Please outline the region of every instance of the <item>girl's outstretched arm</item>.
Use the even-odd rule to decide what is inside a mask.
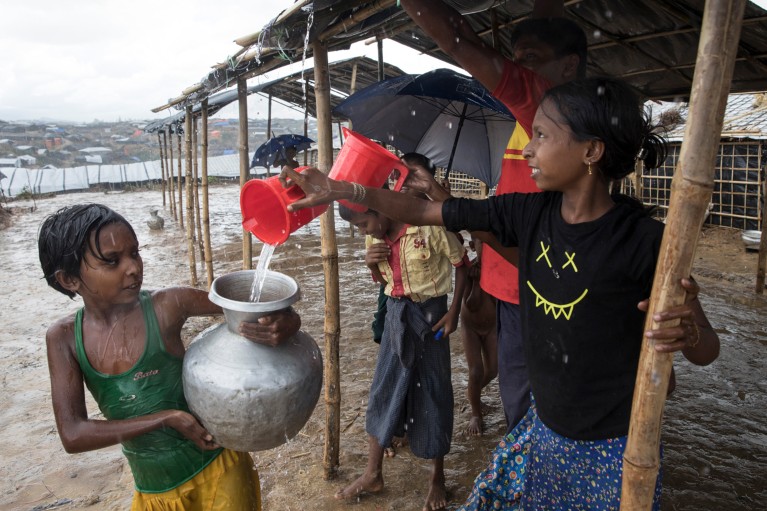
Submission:
[[[191,414],[178,410],[170,410],[126,420],[95,420],[88,417],[85,399],[83,376],[75,355],[74,326],[74,316],[59,321],[50,327],[46,335],[47,354],[51,385],[52,403],[58,432],[65,450],[70,453],[83,452],[110,446],[160,428],[167,427],[174,428],[203,449],[211,449],[219,447],[213,442],[212,437],[197,421]]]
[[[714,361],[719,355],[720,345],[719,337],[708,320],[697,297],[700,289],[696,282],[691,278],[684,278],[680,282],[687,292],[687,298],[683,305],[668,310],[655,313],[653,319],[658,322],[680,319],[679,326],[646,331],[645,335],[656,341],[655,349],[659,352],[668,353],[679,351],[691,362],[697,365],[707,365]],[[649,300],[643,300],[639,305],[640,310],[647,311]]]
[[[329,178],[316,168],[308,168],[299,173],[291,169],[283,168],[283,176],[287,177],[287,184],[297,184],[304,192],[306,197],[295,202],[288,207],[291,212],[307,207],[330,203],[337,200],[346,200],[358,203],[381,213],[385,216],[413,225],[444,225],[442,217],[442,201],[431,201],[415,197],[411,195],[382,189],[365,187],[344,181],[337,181]]]

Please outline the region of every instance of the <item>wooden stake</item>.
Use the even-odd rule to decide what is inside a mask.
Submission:
[[[195,223],[197,231],[196,236],[196,244],[199,251],[199,258],[200,262],[204,261],[204,254],[202,230],[201,219],[200,203],[199,184],[198,153],[197,148],[198,144],[197,125],[198,127],[197,118],[193,117],[192,122],[192,148],[193,170],[193,185],[194,203]]]
[[[181,229],[185,229],[184,218],[183,200],[182,157],[182,147],[181,134],[177,132],[177,144],[178,148],[177,169],[177,174],[178,210],[178,217]]]
[[[340,399],[339,339],[340,331],[338,258],[334,221],[334,203],[327,210],[320,218],[321,226],[321,246],[325,283],[325,323],[324,327],[325,353],[324,367],[326,417],[325,440],[323,460],[325,479],[336,478],[339,462],[340,430]],[[313,47],[315,78],[315,94],[317,113],[318,141],[318,168],[325,173],[329,172],[333,162],[331,110],[327,46],[320,42],[313,42]]]
[[[171,126],[168,126],[168,133],[170,139],[171,139],[168,145],[169,149],[169,159],[167,164],[169,185],[169,199],[171,212],[173,216],[174,221],[178,221],[177,215],[177,211],[175,203],[174,181],[173,162],[173,144]]]
[[[737,50],[745,0],[706,0],[689,110],[681,153],[672,183],[672,192],[668,216],[655,275],[645,330],[678,325],[679,320],[659,325],[651,319],[654,312],[668,309],[684,303],[685,293],[679,279],[689,276],[700,231],[712,193],[714,181],[714,162],[723,122],[723,117]],[[653,341],[643,337],[643,341],[633,400],[631,420],[623,464],[621,511],[643,511],[651,509],[659,465],[659,447],[661,419],[674,355],[655,352]]]
[[[192,148],[192,106],[186,106],[185,124],[186,170],[185,168],[187,205],[186,210],[186,233],[188,252],[188,256],[191,279],[191,286],[196,287],[198,282],[197,278],[195,248],[194,205],[193,203]]]
[[[159,130],[157,133],[159,150],[160,155],[161,171],[161,179],[162,199],[163,209],[166,205],[166,190],[165,173],[165,169],[163,149],[162,138]]]
[[[202,213],[205,267],[206,268],[207,287],[209,291],[214,279],[212,261],[212,254],[210,234],[208,176],[207,168],[208,146],[208,100],[207,98],[202,101],[201,109],[202,113],[201,126],[202,133],[201,150],[201,177],[202,199]]]
[[[272,119],[272,93],[268,94],[267,111],[267,122],[266,141],[268,142],[272,135],[271,127]],[[267,161],[266,170],[267,178],[271,177],[270,166]]]
[[[758,258],[755,293],[763,295],[765,282],[765,268],[767,256],[767,235],[764,230],[767,230],[765,223],[764,203],[760,202],[760,220],[757,225],[761,230]],[[762,178],[762,197],[767,199],[767,179]]]
[[[237,82],[239,114],[239,143],[240,183],[241,189],[248,180],[249,174],[248,141],[248,120],[247,97],[247,81],[241,78]],[[252,269],[252,234],[243,228],[242,255],[242,269]]]

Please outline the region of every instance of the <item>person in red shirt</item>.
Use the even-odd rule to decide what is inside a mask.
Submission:
[[[419,27],[437,43],[439,47],[504,103],[516,119],[517,125],[505,149],[501,177],[496,189],[496,195],[515,192],[538,192],[528,164],[521,151],[530,140],[532,121],[544,92],[551,87],[585,75],[587,44],[585,34],[574,22],[560,17],[563,13],[563,0],[536,0],[531,18],[524,20],[515,26],[511,38],[511,59],[484,43],[457,11],[438,0],[402,0],[401,5]],[[530,404],[530,389],[520,330],[518,275],[516,266],[517,250],[502,247],[484,234],[475,233],[486,242],[480,283],[483,290],[497,299],[498,356],[498,374],[500,393],[509,432],[524,415]]]

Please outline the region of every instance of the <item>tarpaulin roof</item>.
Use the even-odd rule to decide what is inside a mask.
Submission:
[[[565,16],[577,22],[586,32],[589,46],[588,69],[589,74],[609,75],[625,79],[651,99],[668,99],[688,96],[693,76],[705,0],[566,0]],[[373,37],[388,38],[452,64],[456,64],[434,44],[393,0],[364,1],[360,0],[302,0],[293,4],[259,32],[236,40],[243,47],[234,57],[219,65],[194,87],[194,92],[175,99],[169,104],[196,103],[200,98],[229,86],[239,77],[253,77],[311,55],[311,44],[307,45],[305,35],[308,28],[310,41],[322,40],[330,51],[348,48],[352,43]],[[746,6],[731,92],[750,92],[767,90],[767,12],[750,2]],[[512,26],[531,13],[533,0],[467,2],[458,0],[448,0],[448,3],[485,7],[483,11],[463,16],[473,29],[491,45],[494,25],[498,28],[499,50],[509,53],[509,34]]]
[[[247,87],[247,94],[259,93],[272,96],[289,107],[308,111],[310,116],[316,117],[316,101],[313,93],[314,75],[313,67],[273,80]],[[331,108],[333,108],[355,90],[360,90],[378,81],[378,62],[367,57],[356,57],[329,63],[328,68],[331,87],[335,93],[331,95]],[[185,110],[164,119],[154,121],[146,125],[144,130],[149,133],[158,131],[170,126],[172,131],[182,133],[185,120]],[[238,99],[238,93],[236,88],[214,94],[209,97],[207,107],[208,115],[213,115],[227,105]],[[384,64],[382,69],[384,77],[389,78],[405,74],[400,68],[389,64]],[[193,114],[196,115],[201,111],[202,103],[198,102],[193,105]],[[179,109],[184,105],[177,105]]]

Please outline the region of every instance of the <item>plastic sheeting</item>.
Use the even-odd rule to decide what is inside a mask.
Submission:
[[[138,184],[151,181],[161,181],[162,171],[160,160],[118,165],[90,165],[71,168],[41,169],[13,168],[3,169],[4,179],[0,178],[0,188],[4,195],[11,197],[27,192],[38,194],[83,190],[93,187],[107,185],[117,187],[128,184]],[[231,154],[208,158],[208,177],[239,178],[239,155]],[[254,167],[250,173],[262,176],[266,174],[266,168]],[[178,176],[178,160],[172,160],[172,173]],[[186,176],[186,160],[181,159],[181,175]],[[198,158],[198,170],[202,163]]]

